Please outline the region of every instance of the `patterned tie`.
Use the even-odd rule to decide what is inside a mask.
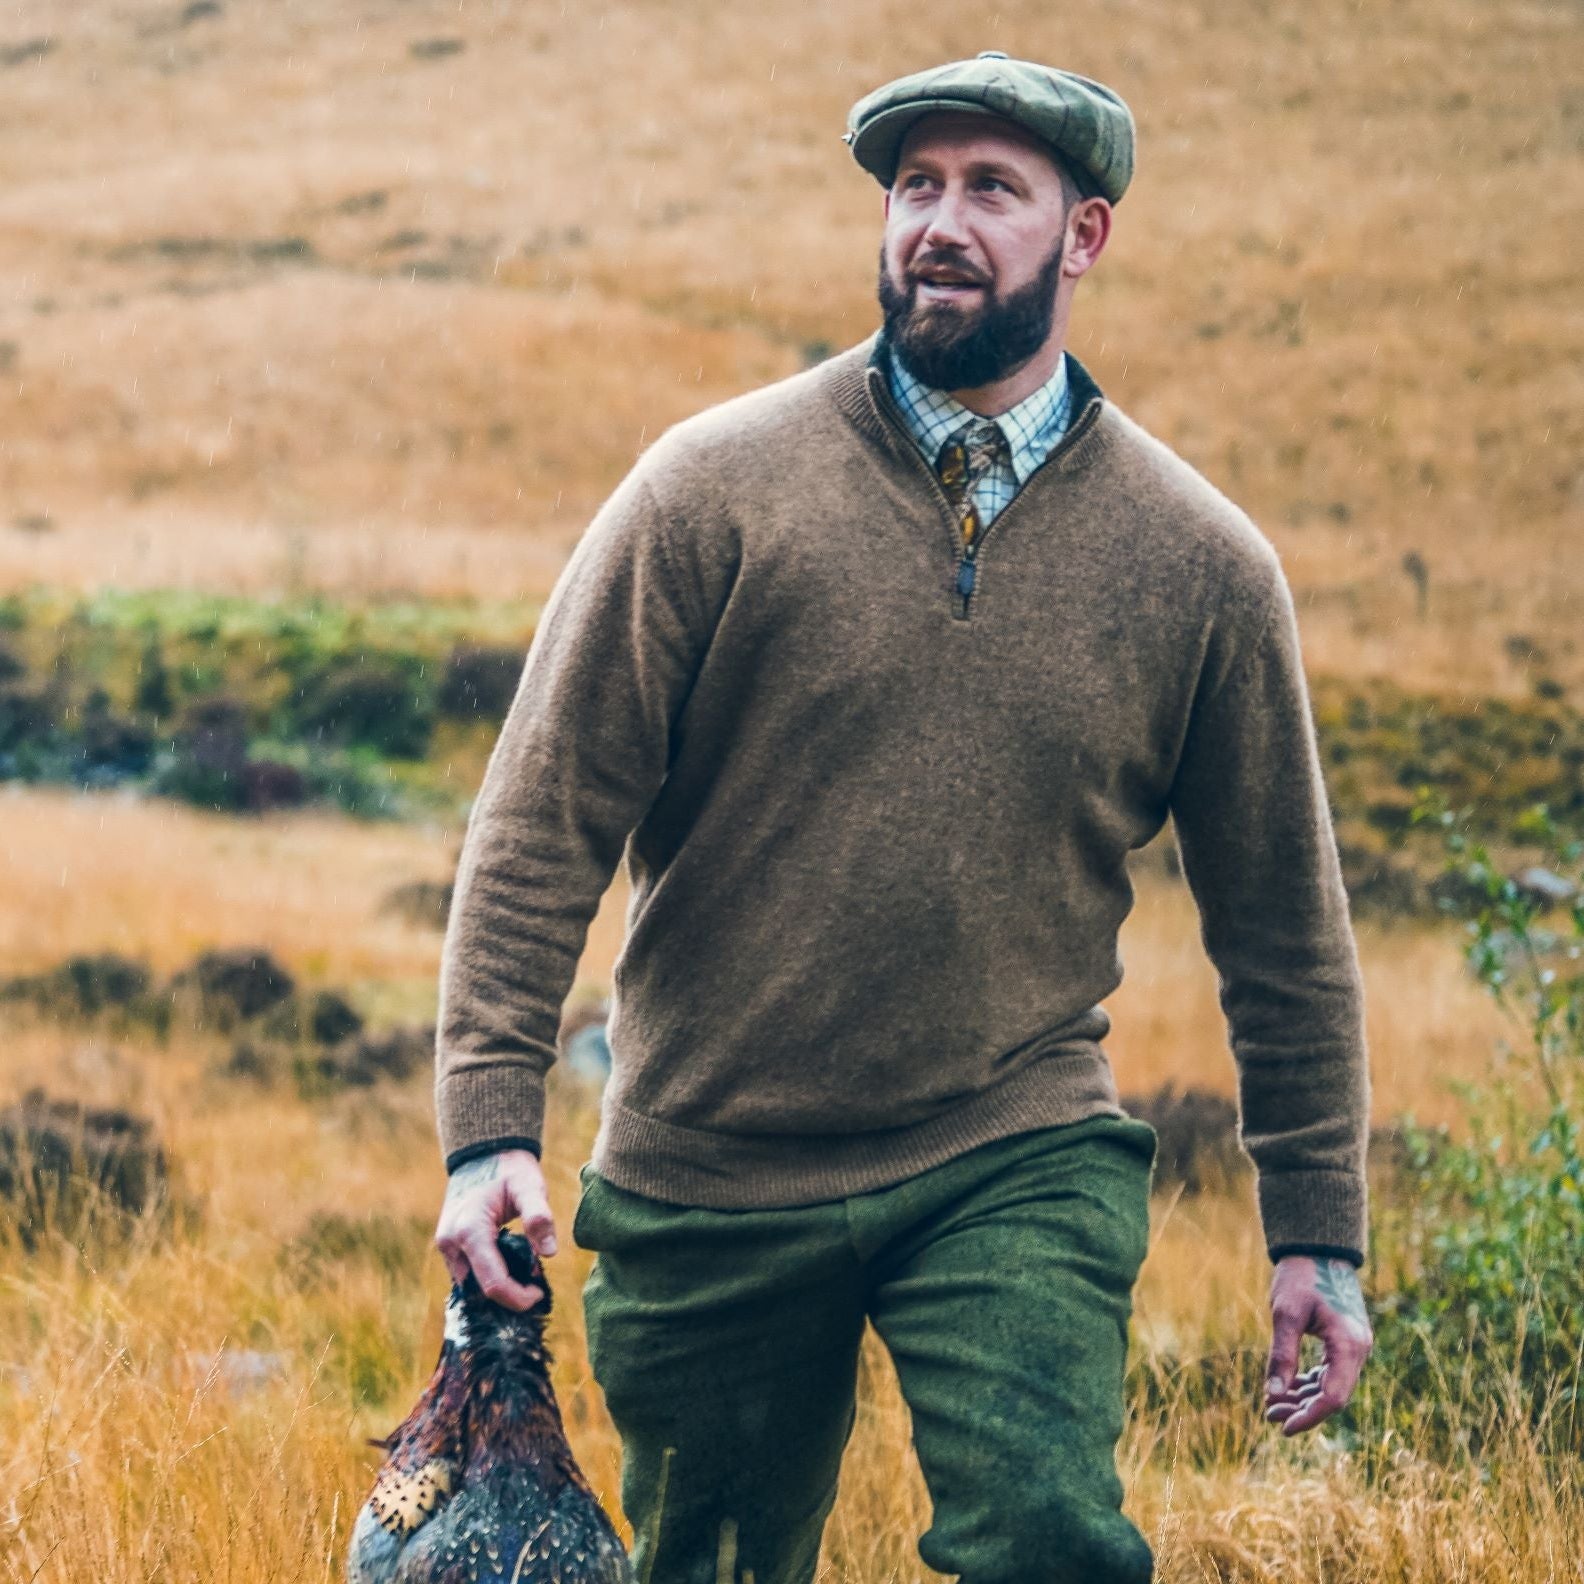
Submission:
[[[955,509],[965,550],[971,555],[975,552],[984,526],[973,496],[974,487],[998,460],[1009,455],[1009,447],[1000,426],[993,420],[986,419],[967,424],[943,444],[937,458],[935,470]]]

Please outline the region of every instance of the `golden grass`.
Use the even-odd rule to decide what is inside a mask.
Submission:
[[[1543,669],[1569,685],[1584,677],[1576,630],[1584,313],[1571,260],[1584,18],[1563,4],[1242,0],[1199,10],[1148,0],[1069,17],[1033,0],[1011,0],[965,29],[959,6],[818,0],[797,10],[702,0],[556,10],[427,1],[342,14],[290,0],[179,24],[166,0],[91,7],[29,0],[9,12],[9,37],[55,36],[53,51],[5,70],[9,116],[0,182],[0,587],[36,582],[542,595],[589,516],[647,439],[681,414],[799,367],[809,347],[848,345],[871,329],[880,194],[837,141],[848,103],[888,75],[995,43],[1112,81],[1139,118],[1139,166],[1105,257],[1078,292],[1073,343],[1112,395],[1234,496],[1278,542],[1299,593],[1312,666],[1424,686],[1520,691],[1530,675],[1503,647],[1517,633],[1549,651]],[[1420,620],[1401,559],[1413,550],[1430,566],[1430,617]],[[461,41],[460,52],[421,60],[410,46],[439,36]]]
[[[177,1164],[178,1190],[202,1215],[164,1237],[146,1226],[127,1248],[0,1255],[0,1579],[333,1580],[375,1456],[362,1443],[403,1413],[433,1363],[445,1274],[427,1241],[443,1187],[426,1080],[314,1102],[219,1076],[220,1047],[180,1033],[165,1047],[99,1036],[12,1014],[0,1050],[0,1101],[39,1081],[56,1094],[129,1107],[154,1119]],[[449,873],[453,835],[298,814],[243,821],[105,796],[13,791],[1,840],[12,884],[0,896],[0,961],[36,969],[75,949],[135,951],[167,971],[202,945],[262,943],[310,979],[352,984],[417,1014],[431,1007],[439,936],[391,918],[379,905],[391,884]],[[1170,1414],[1135,1419],[1123,1453],[1131,1509],[1159,1549],[1163,1579],[1403,1580],[1563,1578],[1543,1557],[1573,1555],[1583,1534],[1576,1488],[1536,1489],[1521,1440],[1487,1486],[1405,1455],[1385,1486],[1371,1485],[1335,1447],[1278,1445],[1260,1431],[1251,1403]],[[1247,1187],[1234,1195],[1156,1201],[1151,1253],[1138,1289],[1134,1345],[1145,1360],[1263,1346],[1266,1263]],[[1364,930],[1379,1115],[1443,1113],[1445,1077],[1478,1070],[1494,1028],[1444,931]],[[1129,980],[1115,1001],[1114,1057],[1124,1088],[1143,1089],[1169,1077],[1227,1089],[1232,1071],[1186,891],[1148,873],[1123,943]],[[860,1420],[827,1541],[828,1578],[870,1582],[924,1578],[913,1545],[929,1514],[891,1371],[871,1340]],[[588,1259],[563,1236],[554,1333],[560,1390],[578,1454],[613,1507],[620,1453],[584,1358],[578,1293]],[[591,1099],[556,1073],[547,1164],[556,1216],[566,1234],[594,1124]],[[402,1254],[396,1271],[370,1253],[304,1266],[298,1245],[325,1213],[383,1225]],[[617,885],[603,907],[579,975],[588,988],[607,982],[625,898]],[[1457,1574],[1458,1556],[1482,1559],[1478,1573]]]
[[[399,1419],[434,1363],[445,1280],[427,1240],[442,1183],[424,1082],[310,1105],[213,1077],[213,1048],[179,1039],[168,1048],[103,1057],[88,1086],[97,1097],[133,1103],[157,1118],[180,1165],[182,1191],[202,1202],[202,1221],[163,1237],[146,1225],[128,1246],[0,1255],[0,1578],[11,1581],[278,1581],[337,1578],[351,1518],[365,1493],[377,1455],[363,1444]],[[1435,1469],[1405,1449],[1383,1484],[1367,1485],[1353,1459],[1322,1443],[1288,1446],[1258,1429],[1252,1404],[1226,1403],[1216,1412],[1171,1412],[1164,1434],[1138,1415],[1122,1449],[1129,1508],[1159,1550],[1162,1580],[1394,1581],[1563,1579],[1584,1535],[1576,1480],[1548,1484],[1516,1438],[1489,1480]],[[1265,1266],[1248,1205],[1210,1199],[1156,1208],[1154,1240],[1139,1295],[1135,1345],[1144,1357],[1262,1343]],[[871,1337],[864,1368],[862,1410],[826,1544],[826,1580],[925,1580],[913,1546],[929,1515],[892,1372]],[[566,1240],[552,1267],[560,1300],[552,1324],[558,1387],[576,1453],[613,1508],[620,1453],[587,1368],[577,1296],[589,1259]],[[548,1170],[555,1213],[567,1229],[594,1120],[591,1102],[572,1084],[553,1085]],[[394,1274],[355,1252],[332,1264],[306,1265],[293,1252],[324,1213],[393,1227],[403,1262]],[[68,1036],[50,1027],[14,1027],[0,1052],[0,1085],[9,1091],[49,1071],[65,1090],[85,1084]]]
[[[1557,2],[1238,0],[1207,9],[1149,0],[1072,15],[1034,0],[1006,0],[990,19],[935,0],[816,0],[797,9],[706,0],[550,8],[414,0],[343,10],[287,0],[181,23],[169,0],[18,0],[0,45],[53,36],[52,49],[6,67],[0,194],[0,591],[33,583],[541,599],[599,501],[664,425],[872,329],[880,195],[836,141],[848,103],[886,76],[991,46],[1068,65],[1118,86],[1140,119],[1139,169],[1105,258],[1078,293],[1072,343],[1110,394],[1247,508],[1278,544],[1297,592],[1311,669],[1435,689],[1518,692],[1540,672],[1577,688],[1584,314],[1572,261],[1584,18]],[[153,1116],[199,1218],[86,1256],[55,1245],[28,1258],[0,1238],[0,1579],[6,1584],[333,1580],[376,1456],[363,1442],[404,1413],[437,1351],[444,1272],[427,1241],[443,1187],[426,1082],[312,1102],[216,1076],[220,1048],[183,1033],[159,1048],[6,1015],[0,1103],[32,1084]],[[0,972],[36,971],[75,951],[119,949],[170,972],[206,946],[263,944],[307,982],[344,985],[381,1013],[430,1016],[440,937],[381,910],[393,885],[450,876],[457,833],[294,814],[235,821],[166,804],[11,789],[0,801]],[[1584,1577],[1581,1484],[1509,1431],[1485,1479],[1400,1451],[1381,1482],[1327,1441],[1289,1445],[1260,1429],[1251,1403],[1135,1416],[1122,1452],[1130,1509],[1157,1547],[1163,1583],[1527,1584]],[[1444,1080],[1479,1073],[1501,1031],[1442,930],[1362,927],[1377,1117],[1451,1118]],[[1263,1345],[1268,1268],[1248,1193],[1158,1201],[1133,1334],[1142,1361]],[[1126,1091],[1174,1080],[1230,1091],[1234,1073],[1188,893],[1147,874],[1126,932],[1110,1053]],[[825,1555],[829,1582],[914,1584],[927,1509],[890,1368],[875,1348]],[[588,1261],[567,1239],[556,1261],[558,1383],[577,1453],[612,1506],[619,1453],[585,1360],[577,1295]],[[587,1097],[555,1075],[547,1171],[564,1234],[595,1120]],[[369,1253],[313,1265],[302,1249],[325,1213],[370,1223]],[[619,882],[600,908],[578,979],[607,984],[626,898]],[[1401,562],[1413,550],[1431,569],[1425,617]],[[424,60],[410,46],[443,35],[466,47]],[[1521,633],[1546,657],[1519,662],[1505,642]]]
[[[178,803],[12,786],[0,802],[0,857],[14,882],[0,898],[0,960],[14,973],[39,971],[73,952],[112,950],[142,957],[159,973],[170,973],[210,946],[264,946],[308,982],[373,987],[407,1007],[431,1005],[441,936],[383,910],[390,889],[410,879],[449,879],[459,842],[455,832],[297,812],[242,819],[196,811]],[[1359,931],[1365,968],[1376,1116],[1384,1122],[1411,1108],[1423,1122],[1447,1120],[1450,1112],[1446,1081],[1481,1073],[1503,1024],[1472,982],[1446,930],[1362,925]],[[1107,1005],[1116,1024],[1108,1044],[1122,1088],[1140,1094],[1169,1081],[1231,1093],[1234,1071],[1190,892],[1146,870],[1139,876],[1139,904],[1123,930],[1124,986]],[[619,874],[593,922],[578,974],[580,990],[606,989],[624,931],[627,888]]]
[[[142,957],[159,973],[170,973],[208,947],[263,945],[310,982],[417,985],[432,998],[441,937],[383,909],[389,891],[410,880],[450,880],[460,842],[456,833],[436,827],[356,822],[332,814],[298,813],[239,819],[160,801],[11,786],[0,795],[0,854],[9,882],[0,897],[0,960],[11,973],[35,972],[74,952],[115,951]],[[608,898],[590,930],[587,973],[606,976],[622,936],[621,894]]]

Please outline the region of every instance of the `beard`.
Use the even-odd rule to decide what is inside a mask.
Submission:
[[[972,310],[947,302],[918,305],[916,280],[904,291],[895,285],[886,266],[884,242],[880,254],[878,293],[886,338],[902,364],[922,384],[946,391],[976,389],[1006,377],[1024,365],[1047,341],[1053,324],[1056,288],[1064,253],[1064,234],[1031,281],[1002,297],[985,284],[982,303]],[[950,265],[950,257],[934,256],[927,262]]]

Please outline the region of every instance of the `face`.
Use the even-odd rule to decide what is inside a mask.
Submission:
[[[1046,344],[1052,331],[1067,239],[1060,170],[1038,141],[1011,123],[947,112],[927,115],[908,130],[886,204],[886,226],[881,248],[878,293],[888,337],[905,366],[924,383],[945,390],[976,389],[1016,372]]]

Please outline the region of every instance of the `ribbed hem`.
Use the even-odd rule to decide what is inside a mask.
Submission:
[[[1274,1259],[1276,1250],[1318,1246],[1351,1251],[1363,1251],[1367,1241],[1367,1188],[1363,1176],[1346,1170],[1261,1171],[1258,1183],[1258,1199],[1267,1246]]]
[[[496,1063],[454,1068],[436,1086],[436,1122],[441,1153],[449,1171],[459,1155],[479,1145],[503,1139],[538,1140],[543,1138],[544,1086],[539,1070],[517,1063]]]
[[[1124,1116],[1109,1064],[1099,1044],[1083,1042],[1045,1055],[1000,1083],[919,1124],[859,1134],[729,1134],[681,1127],[623,1108],[608,1095],[591,1159],[599,1174],[618,1187],[662,1201],[701,1209],[787,1209],[887,1187],[985,1144],[1026,1131],[1078,1121],[1094,1115]]]

